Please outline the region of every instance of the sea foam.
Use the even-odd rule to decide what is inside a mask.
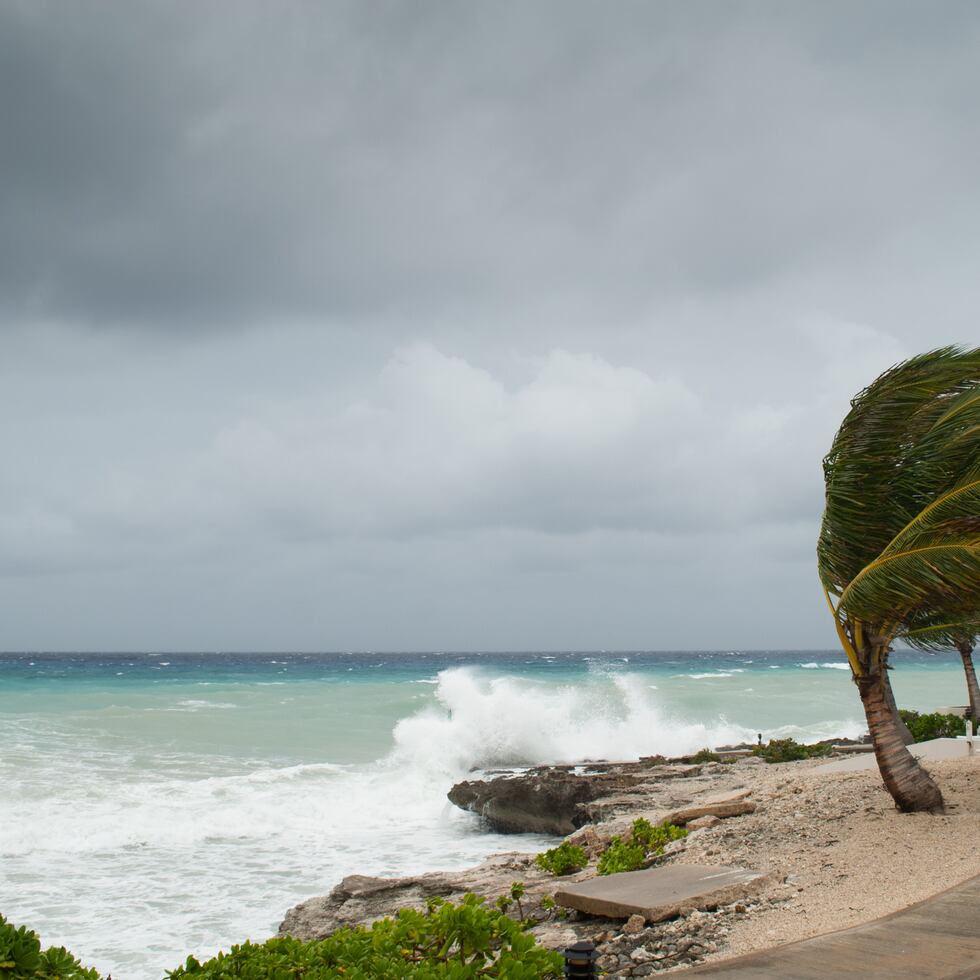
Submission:
[[[651,754],[679,755],[710,745],[742,740],[752,734],[749,729],[718,719],[707,723],[683,718],[667,710],[651,691],[647,679],[630,673],[594,671],[585,683],[563,685],[513,677],[489,676],[472,667],[445,670],[438,675],[437,704],[397,723],[393,758],[417,768],[459,773],[476,768],[574,762],[589,759],[628,760]]]

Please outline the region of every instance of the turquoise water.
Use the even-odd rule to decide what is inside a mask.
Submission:
[[[492,836],[446,802],[445,791],[473,768],[678,753],[757,736],[810,739],[863,732],[860,706],[843,659],[836,651],[725,653],[294,655],[0,655],[0,913],[38,929],[48,943],[64,943],[117,980],[158,978],[190,952],[202,956],[250,936],[259,940],[274,932],[286,908],[355,872],[389,875],[465,866],[496,850],[539,850],[545,838]],[[923,709],[965,701],[959,659],[897,654],[893,682],[900,704]]]

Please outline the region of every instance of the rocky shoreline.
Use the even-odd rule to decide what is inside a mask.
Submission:
[[[579,873],[558,879],[536,868],[531,854],[498,854],[474,868],[391,879],[349,875],[326,896],[308,899],[288,912],[279,932],[306,939],[320,938],[343,926],[365,924],[408,906],[420,908],[433,896],[455,900],[472,891],[492,902],[509,894],[513,882],[523,883],[522,913],[539,942],[558,949],[585,938],[599,946],[601,967],[614,977],[640,977],[857,924],[913,903],[980,872],[980,793],[975,759],[937,763],[931,768],[950,804],[948,814],[939,817],[898,815],[876,772],[821,773],[819,760],[768,765],[754,756],[724,763],[647,760],[631,763],[546,767],[458,784],[450,793],[456,803],[483,815],[495,828],[572,830],[566,838],[586,849],[591,864]],[[623,834],[637,816],[686,824],[691,833],[668,847],[655,862],[745,867],[762,873],[759,886],[738,897],[676,909],[676,918],[652,924],[637,916],[624,922],[549,907],[548,899],[568,883],[595,877],[595,860],[614,834]]]

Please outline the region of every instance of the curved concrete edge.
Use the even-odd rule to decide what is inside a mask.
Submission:
[[[970,759],[980,762],[980,748],[975,748],[969,744],[965,738],[939,738],[909,745],[908,750],[917,758],[925,762],[958,759]],[[853,755],[843,759],[832,760],[815,767],[813,771],[819,774],[868,770],[877,769],[877,761],[873,753]]]
[[[726,977],[732,980],[809,980],[813,978],[879,978],[914,977],[918,980],[978,980],[980,976],[980,876],[975,876],[912,905],[865,923],[726,959],[717,960],[685,971],[685,976]],[[899,959],[899,965],[875,963],[883,944],[884,938],[892,959]],[[945,958],[959,961],[943,964],[941,953],[951,954]],[[876,939],[875,933],[886,934]]]

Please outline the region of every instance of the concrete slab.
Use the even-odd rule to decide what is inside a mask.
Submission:
[[[913,755],[925,761],[940,761],[950,759],[972,758],[980,761],[980,746],[971,749],[966,739],[940,738],[908,746]],[[815,771],[823,773],[871,770],[877,769],[877,762],[873,753],[832,761],[815,768]]]
[[[598,877],[569,885],[557,891],[554,897],[558,904],[587,914],[625,920],[632,915],[641,915],[648,922],[658,922],[678,915],[683,908],[701,909],[732,902],[759,889],[770,877],[761,873],[741,868],[695,865],[672,865],[663,867]]]

